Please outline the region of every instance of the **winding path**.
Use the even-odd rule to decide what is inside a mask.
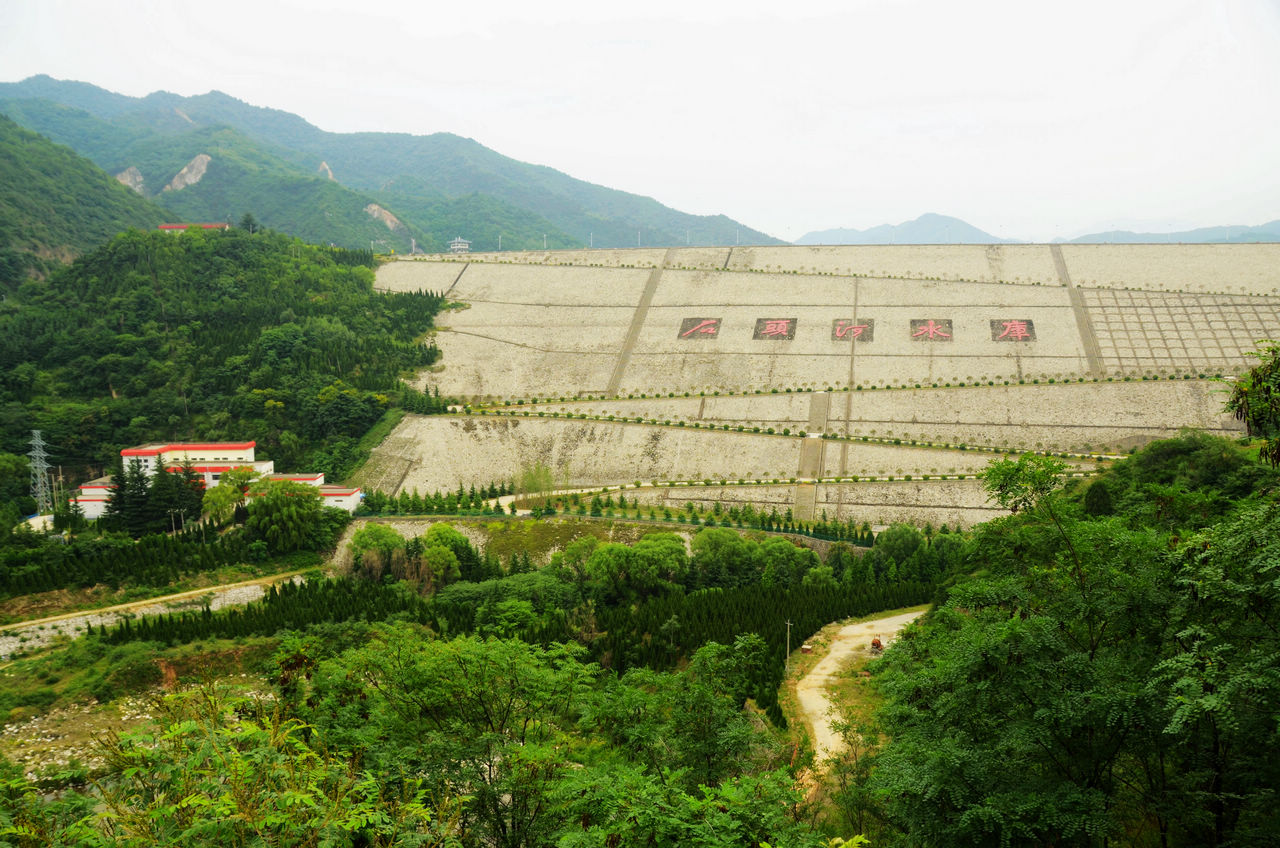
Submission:
[[[904,626],[924,614],[922,610],[858,622],[842,626],[834,636],[829,651],[806,676],[797,682],[796,693],[806,721],[812,731],[816,762],[821,763],[840,750],[842,743],[839,735],[833,728],[832,704],[827,693],[842,669],[847,668],[855,657],[870,657],[870,641],[878,634],[886,646]]]

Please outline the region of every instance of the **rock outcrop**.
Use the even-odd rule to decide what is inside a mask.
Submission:
[[[131,166],[115,176],[116,180],[133,190],[140,195],[144,193],[144,180],[143,176],[136,166]]]
[[[166,185],[162,191],[178,191],[198,183],[204,176],[211,158],[208,154],[201,153],[195,157]]]
[[[390,231],[400,231],[405,229],[404,225],[400,222],[396,216],[376,203],[370,203],[365,207],[364,211],[369,215],[385,224]]]

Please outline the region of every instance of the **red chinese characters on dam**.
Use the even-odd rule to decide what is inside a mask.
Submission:
[[[848,341],[869,342],[873,340],[874,332],[874,319],[857,320],[853,319],[835,319],[832,325],[831,341]]]
[[[693,338],[715,338],[718,334],[721,318],[698,318],[685,318],[682,323],[678,337],[682,339]]]
[[[950,341],[952,337],[952,321],[948,319],[912,319],[910,323],[911,339],[919,341]]]
[[[1033,320],[1028,319],[998,319],[990,321],[992,341],[1008,342],[1035,341],[1035,332]]]
[[[756,322],[754,340],[790,340],[794,338],[797,321],[795,318],[758,318]]]
[[[1000,318],[990,320],[991,340],[997,342],[1036,342],[1036,333],[1033,320],[1028,318]],[[875,320],[870,318],[841,318],[832,320],[830,341],[867,343],[874,340]],[[954,339],[953,319],[910,319],[906,337],[914,341],[950,342]],[[753,341],[789,341],[796,337],[799,321],[795,317],[782,318],[767,317],[755,319]],[[689,317],[683,320],[678,333],[678,339],[718,339],[722,318]]]

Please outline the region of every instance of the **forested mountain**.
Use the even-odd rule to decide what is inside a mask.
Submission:
[[[449,200],[413,183],[410,198],[379,196],[353,190],[305,165],[305,155],[254,139],[226,125],[194,126],[171,111],[155,115],[102,118],[78,108],[40,100],[0,101],[0,110],[57,141],[74,147],[164,209],[169,220],[237,222],[247,211],[261,224],[315,243],[407,253],[413,244],[426,252],[447,250],[447,241],[463,231],[504,235],[504,248],[542,247],[544,233],[551,248],[572,247],[578,243],[539,217],[489,197]],[[399,200],[407,211],[399,213],[386,205]]]
[[[278,156],[309,176],[320,173],[358,192],[390,192],[405,201],[391,211],[406,224],[436,236],[460,234],[473,240],[473,250],[497,249],[487,233],[501,232],[504,248],[541,247],[544,232],[549,246],[635,247],[638,235],[644,246],[691,244],[781,243],[723,216],[696,216],[678,212],[648,198],[580,181],[553,169],[514,161],[474,141],[443,132],[425,136],[390,133],[328,133],[287,112],[251,106],[217,91],[189,98],[158,91],[143,98],[128,98],[81,83],[61,82],[40,75],[18,83],[0,84],[0,111],[7,111],[20,122],[80,150],[115,174],[127,167],[119,155],[141,139],[156,137],[171,140],[197,128],[229,126],[261,145],[270,146]],[[428,212],[441,216],[424,219],[415,216]],[[261,214],[264,223],[285,228]],[[322,235],[319,241],[339,241]]]
[[[0,313],[0,450],[23,454],[32,428],[42,429],[54,462],[69,466],[104,463],[124,446],[155,440],[256,440],[265,458],[275,459],[284,468],[313,468],[340,478],[352,464],[354,443],[390,408],[402,405],[428,412],[434,402],[402,385],[400,374],[432,363],[439,351],[419,342],[442,301],[435,294],[374,294],[370,252],[320,249],[275,233],[127,231],[43,282],[25,282]]]
[[[33,271],[44,271],[93,247],[130,227],[152,227],[164,218],[162,210],[124,187],[90,162],[70,150],[22,128],[0,114],[0,286],[9,288]]]

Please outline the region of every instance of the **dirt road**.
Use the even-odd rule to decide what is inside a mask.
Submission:
[[[848,667],[857,657],[870,657],[870,641],[878,634],[886,646],[905,625],[922,615],[924,611],[914,611],[889,617],[858,622],[840,627],[833,639],[829,651],[806,676],[797,682],[797,696],[807,724],[811,727],[817,762],[821,763],[839,750],[842,743],[839,736],[832,728],[831,704],[827,692],[841,670]]]
[[[114,625],[128,616],[156,615],[188,609],[200,609],[207,600],[211,609],[247,604],[263,596],[267,586],[287,580],[298,579],[303,571],[292,571],[218,586],[209,587],[92,610],[62,614],[0,627],[0,659],[8,659],[15,651],[36,649],[63,635],[73,638],[83,634],[88,624],[98,627]]]

